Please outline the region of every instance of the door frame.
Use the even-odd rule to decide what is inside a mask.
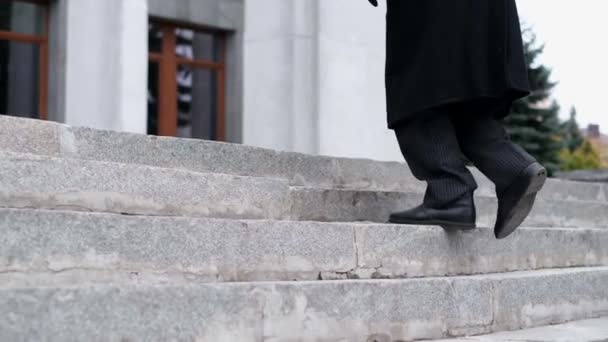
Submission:
[[[151,18],[150,22],[158,25],[163,35],[161,48],[161,52],[149,52],[149,62],[158,63],[159,67],[158,98],[159,102],[157,115],[158,121],[158,136],[175,136],[177,132],[178,103],[177,91],[178,87],[177,79],[178,65],[184,65],[194,68],[210,70],[216,73],[216,85],[217,90],[216,101],[217,105],[216,112],[216,124],[215,131],[216,141],[226,141],[226,46],[227,32],[215,30],[180,22]],[[180,57],[175,54],[177,42],[176,32],[178,28],[190,29],[199,32],[212,34],[219,41],[219,61],[196,60]]]

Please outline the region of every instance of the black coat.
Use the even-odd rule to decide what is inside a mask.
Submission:
[[[520,25],[515,0],[388,0],[387,21],[387,41],[386,80],[387,106],[389,127],[393,128],[397,123],[414,117],[425,110],[445,104],[481,99],[498,99],[511,101],[529,94],[527,70],[524,58]]]

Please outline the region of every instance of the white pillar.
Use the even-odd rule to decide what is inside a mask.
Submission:
[[[70,125],[122,131],[145,133],[147,125],[147,63],[148,19],[147,0],[68,0],[67,5],[67,23],[65,99],[65,122]]]
[[[317,85],[317,46],[316,25],[318,0],[248,0],[246,3],[244,69],[244,101],[243,140],[245,144],[277,149],[311,153],[318,153]]]
[[[142,133],[146,133],[147,129],[148,70],[148,7],[147,0],[119,0],[122,7],[121,14],[121,62],[120,83],[121,88],[119,92],[121,96],[119,111],[121,130]]]
[[[385,25],[386,1],[378,1],[382,5],[377,8],[372,7],[367,0],[333,0],[320,2],[319,17],[319,44],[320,78],[318,83],[319,93],[320,154],[402,161],[402,157],[393,132],[387,129],[384,78],[385,52]]]

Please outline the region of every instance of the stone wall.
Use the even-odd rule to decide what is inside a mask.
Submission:
[[[602,170],[581,170],[569,172],[561,172],[556,175],[557,179],[558,178],[576,181],[593,182],[597,182],[608,183],[608,169],[604,169]]]

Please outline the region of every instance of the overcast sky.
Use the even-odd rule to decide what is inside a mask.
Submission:
[[[608,132],[608,0],[517,0],[522,21],[533,26],[538,37],[546,46],[542,62],[553,68],[553,79],[559,82],[554,94],[562,106],[562,117],[568,117],[569,108],[573,105],[577,107],[579,124],[584,128],[590,123],[600,123],[603,132]]]

